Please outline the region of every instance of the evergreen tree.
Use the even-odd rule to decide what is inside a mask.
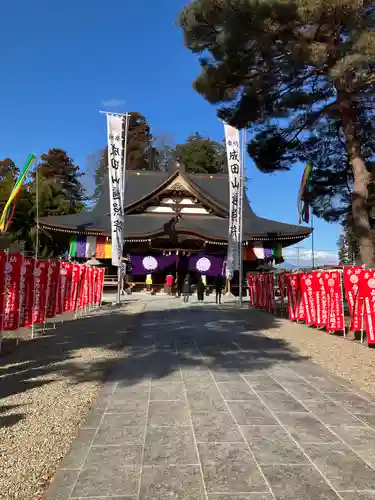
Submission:
[[[185,167],[187,172],[194,173],[208,173],[210,174],[222,172],[226,169],[226,155],[224,146],[217,142],[204,137],[200,133],[196,132],[193,135],[189,136],[186,142],[182,144],[178,144],[175,149],[174,154],[175,158],[179,160]]]
[[[83,175],[80,171],[79,166],[74,164],[72,159],[68,155],[66,151],[57,148],[49,149],[48,154],[41,154],[41,161],[38,166],[38,172],[41,184],[41,195],[45,198],[50,196],[50,201],[41,205],[42,209],[41,216],[48,215],[52,215],[73,214],[82,211],[85,207],[85,196],[83,187],[80,179]]]
[[[180,16],[180,24],[184,31],[186,44],[193,52],[202,54],[201,62],[202,72],[194,83],[195,89],[213,104],[223,104],[219,109],[219,117],[239,128],[248,127],[252,132],[248,150],[259,169],[265,172],[288,169],[299,162],[311,161],[311,155],[318,153],[325,141],[342,141],[353,181],[350,205],[354,232],[360,249],[361,261],[371,266],[375,260],[368,209],[368,185],[371,179],[371,166],[368,162],[374,154],[372,147],[368,151],[364,144],[367,131],[374,115],[374,82],[373,71],[375,59],[374,10],[372,2],[361,0],[306,0],[258,2],[237,0],[195,0],[186,6]]]

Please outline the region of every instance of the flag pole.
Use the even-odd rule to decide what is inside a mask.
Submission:
[[[39,166],[36,160],[35,181],[35,192],[36,214],[36,234],[35,239],[34,260],[35,258],[34,265],[34,278],[33,282],[34,288],[33,294],[34,296],[33,300],[33,304],[35,304],[36,289],[36,279],[35,272],[37,268],[37,261],[39,253]],[[31,335],[32,340],[35,335],[35,325],[33,320],[31,327],[32,328]]]
[[[315,267],[315,254],[314,235],[314,215],[312,210],[311,215],[311,230],[312,228],[311,237],[311,243],[312,261],[312,268],[314,271]]]
[[[243,214],[244,182],[245,156],[246,129],[245,127],[242,132],[242,146],[240,168],[240,202],[239,211],[240,223],[239,246],[239,304],[241,308],[243,301],[242,292],[243,294]]]

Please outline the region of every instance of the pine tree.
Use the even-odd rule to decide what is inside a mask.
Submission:
[[[204,137],[200,133],[196,132],[188,137],[185,143],[177,145],[174,152],[174,156],[185,166],[187,172],[194,173],[210,173],[210,174],[223,172],[226,167],[226,158],[225,149],[223,145],[217,142]]]
[[[56,148],[51,148],[47,154],[41,154],[41,161],[38,166],[38,172],[43,190],[52,196],[51,203],[54,208],[53,210],[48,209],[42,204],[43,211],[40,215],[49,215],[53,214],[57,215],[78,213],[85,208],[85,195],[81,180],[82,175],[79,166],[74,164],[72,159],[68,155],[66,151]]]
[[[287,170],[300,162],[307,162],[322,149],[325,141],[332,142],[332,151],[338,139],[342,141],[353,180],[350,204],[353,221],[353,230],[359,245],[362,263],[372,265],[375,261],[368,207],[368,185],[371,179],[371,166],[368,162],[374,154],[374,149],[366,150],[365,141],[366,132],[373,121],[375,107],[373,70],[375,61],[374,8],[372,2],[363,0],[305,0],[260,2],[236,0],[195,0],[186,6],[180,16],[180,24],[184,31],[186,44],[193,52],[201,54],[201,73],[194,83],[195,89],[213,104],[220,105],[219,117],[239,128],[251,128],[251,139],[247,149],[261,171]]]

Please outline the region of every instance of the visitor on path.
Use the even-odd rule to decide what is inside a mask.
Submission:
[[[189,275],[186,275],[183,285],[183,299],[185,303],[187,303],[189,299],[190,289],[190,279]]]
[[[197,285],[197,293],[198,301],[203,301],[204,299],[205,285],[201,277]]]
[[[147,274],[146,279],[146,288],[148,292],[151,292],[152,282],[152,274]]]
[[[222,291],[223,287],[223,278],[221,274],[218,274],[215,280],[215,286],[216,300],[216,304],[221,304]]]
[[[170,272],[166,277],[166,291],[168,295],[171,295],[174,281],[174,278],[172,274]]]

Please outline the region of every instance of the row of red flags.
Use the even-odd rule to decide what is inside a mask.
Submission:
[[[328,332],[345,331],[344,312],[344,292],[348,303],[350,318],[350,330],[359,331],[365,328],[367,333],[368,343],[375,343],[375,271],[356,266],[348,266],[342,270],[302,272],[298,273],[281,273],[277,275],[277,284],[281,297],[281,307],[284,307],[284,299],[287,299],[287,308],[290,320],[295,321],[304,321],[307,325],[325,328]],[[251,306],[265,309],[271,312],[275,312],[275,277],[273,273],[248,274],[248,282],[250,301]]]
[[[62,262],[54,259],[42,260],[26,257],[19,253],[0,252],[0,277],[4,277],[0,282],[0,331],[16,330],[21,327],[29,327],[35,324],[43,324],[46,320],[67,312],[74,312],[87,306],[99,305],[102,300],[104,277],[104,268],[94,268],[84,265]]]

